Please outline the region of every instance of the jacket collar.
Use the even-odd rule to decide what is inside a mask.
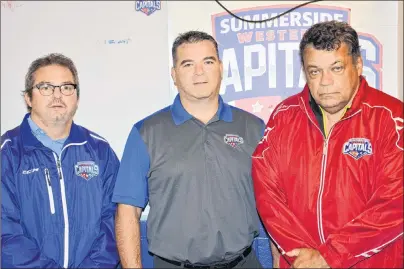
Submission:
[[[44,147],[42,143],[36,138],[34,134],[33,134],[28,122],[28,118],[30,117],[30,113],[27,113],[24,118],[20,126],[21,130],[22,143],[24,148],[28,150],[31,150],[37,148],[42,148]],[[86,141],[87,140],[84,132],[81,127],[77,125],[73,122],[70,131],[69,135],[64,144],[65,145],[73,143],[81,143]]]

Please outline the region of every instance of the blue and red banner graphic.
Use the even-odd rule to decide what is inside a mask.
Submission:
[[[224,72],[220,93],[226,102],[253,113],[261,118],[266,122],[276,105],[284,99],[301,91],[305,83],[305,79],[301,67],[299,53],[299,43],[304,33],[309,27],[318,22],[334,20],[350,22],[350,9],[318,5],[309,5],[286,14],[277,19],[262,23],[252,23],[244,22],[230,15],[226,12],[212,15],[213,34],[219,44],[219,55],[223,63]],[[375,37],[369,34],[358,33],[359,37],[364,64],[363,74],[371,86],[382,90],[381,76],[382,47]],[[294,5],[277,5],[262,7],[250,8],[234,11],[236,15],[249,20],[262,20],[274,17],[290,9]]]

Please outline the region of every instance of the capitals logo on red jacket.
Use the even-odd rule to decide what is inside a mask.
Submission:
[[[372,150],[372,146],[369,140],[365,138],[350,138],[343,146],[343,153],[348,155],[352,157],[356,160],[357,160],[366,155],[370,155],[373,153]]]

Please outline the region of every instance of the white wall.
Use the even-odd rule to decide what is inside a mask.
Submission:
[[[169,87],[168,45],[167,22],[168,16],[166,2],[162,3],[161,9],[148,16],[135,10],[135,1],[64,1],[46,1],[40,2],[22,1],[2,1],[1,10],[1,133],[19,125],[26,111],[21,93],[24,89],[24,77],[31,62],[39,57],[52,52],[60,52],[71,58],[76,64],[79,74],[81,92],[79,108],[74,121],[92,130],[107,139],[120,159],[130,129],[135,122],[171,103]],[[108,40],[123,41],[119,44],[108,44]]]

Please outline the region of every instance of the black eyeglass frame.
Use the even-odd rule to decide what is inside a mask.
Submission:
[[[77,88],[77,84],[71,83],[67,83],[60,85],[55,85],[48,83],[40,83],[36,85],[32,88],[37,88],[41,95],[45,96],[49,96],[53,95],[55,90],[57,87],[59,88],[62,95],[68,96],[72,95]],[[44,91],[42,90],[41,89],[42,86],[46,86],[50,87],[51,91],[52,92],[48,94],[44,94]],[[72,86],[75,88],[71,91],[67,91],[62,88],[64,86]]]

